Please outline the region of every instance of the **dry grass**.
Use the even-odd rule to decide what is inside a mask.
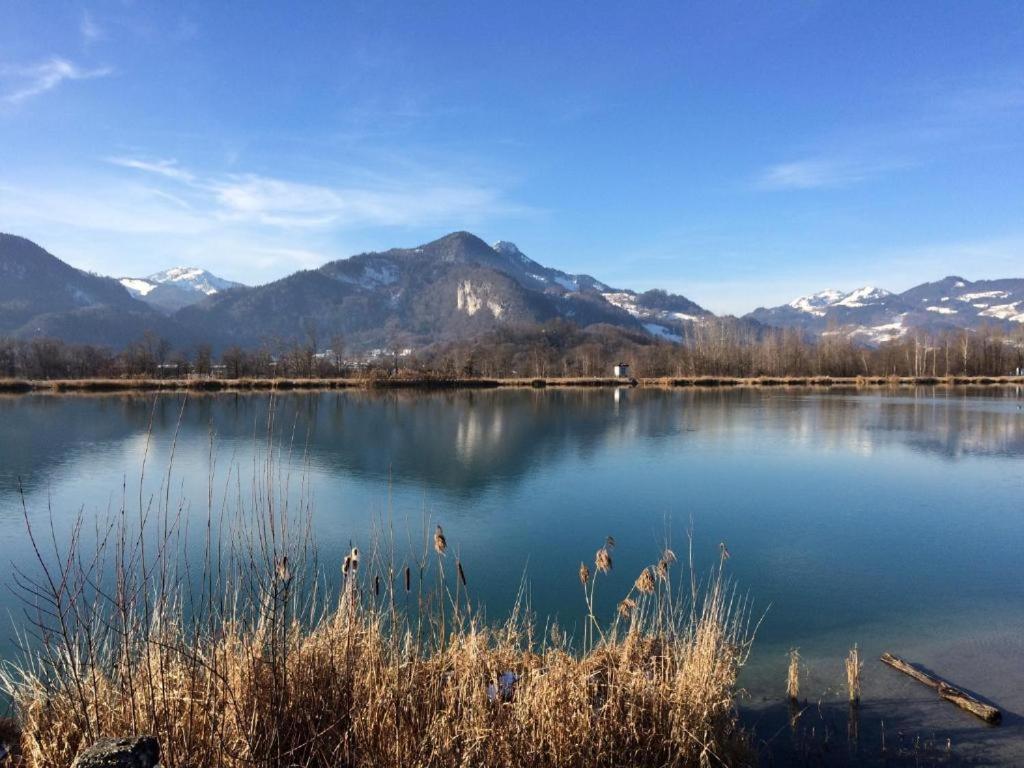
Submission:
[[[796,702],[799,698],[800,680],[799,682],[800,656],[798,649],[791,649],[789,653],[789,663],[787,673],[787,698],[792,702]]]
[[[67,766],[79,750],[101,736],[152,732],[162,744],[164,767],[321,766],[683,766],[740,765],[754,761],[736,718],[734,691],[737,673],[747,657],[751,635],[746,606],[717,570],[701,588],[691,574],[684,601],[673,601],[667,570],[676,557],[667,550],[657,565],[644,570],[614,616],[599,622],[594,609],[594,589],[611,569],[611,539],[597,552],[594,575],[581,566],[588,632],[574,640],[555,625],[542,630],[521,605],[505,623],[486,624],[471,606],[472,573],[466,573],[441,528],[423,533],[422,550],[413,560],[395,561],[393,533],[325,569],[317,564],[305,506],[294,512],[276,500],[276,474],[269,470],[232,519],[208,514],[201,563],[189,563],[180,544],[185,525],[169,502],[154,511],[141,501],[137,524],[124,509],[107,524],[96,524],[96,553],[84,556],[85,525],[79,520],[67,549],[43,548],[51,533],[31,531],[41,566],[37,574],[18,574],[18,582],[36,619],[23,662],[5,671],[2,684],[15,703],[26,767]]]
[[[856,643],[849,653],[845,660],[845,665],[847,680],[847,685],[849,700],[851,704],[857,704],[860,702],[861,690],[861,684],[860,677],[863,665],[860,659],[859,650]]]

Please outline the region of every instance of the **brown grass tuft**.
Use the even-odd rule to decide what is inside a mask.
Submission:
[[[654,578],[652,575],[651,569],[648,567],[643,569],[639,577],[636,579],[635,586],[638,591],[644,594],[650,594],[654,592],[656,587]]]
[[[787,698],[792,702],[798,701],[799,693],[800,684],[799,679],[800,655],[798,649],[791,649],[789,652],[789,662],[787,674]]]
[[[860,659],[859,650],[856,643],[849,653],[845,660],[845,667],[846,671],[849,700],[852,704],[857,704],[860,702],[861,690],[861,684],[860,677],[863,665]]]

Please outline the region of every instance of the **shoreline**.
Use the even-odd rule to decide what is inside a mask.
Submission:
[[[236,392],[259,391],[413,389],[429,390],[523,388],[541,389],[552,388],[779,388],[894,389],[928,386],[949,388],[960,387],[991,387],[1024,386],[1024,376],[879,377],[875,376],[841,377],[816,376],[798,377],[740,377],[694,376],[690,377],[614,378],[610,377],[462,378],[397,377],[389,378],[254,378],[232,379],[197,378],[191,379],[58,379],[46,380],[0,379],[0,394],[53,394],[193,391],[198,392]]]

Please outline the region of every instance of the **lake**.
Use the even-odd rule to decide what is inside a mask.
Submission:
[[[420,540],[425,518],[443,524],[450,546],[462,557],[472,594],[492,619],[506,616],[524,576],[532,609],[572,629],[585,615],[576,572],[610,534],[616,539],[614,572],[601,586],[599,610],[608,615],[644,566],[656,561],[665,541],[684,559],[690,527],[698,573],[717,565],[721,541],[732,554],[725,566],[763,619],[744,681],[751,710],[782,697],[787,649],[798,646],[809,670],[804,689],[810,697],[840,697],[843,655],[856,642],[866,654],[865,701],[909,702],[903,713],[924,727],[969,740],[974,722],[873,661],[885,649],[925,663],[1005,706],[1009,715],[1001,733],[1020,739],[1024,654],[1024,393],[1013,388],[837,391],[726,388],[707,390],[628,389],[293,393],[274,397],[273,443],[294,487],[310,500],[320,558],[333,572],[351,544],[368,547],[374,523],[393,519],[400,541]],[[8,590],[11,566],[32,569],[18,484],[30,519],[42,525],[50,512],[61,533],[80,510],[90,516],[118,509],[123,495],[137,512],[142,458],[148,449],[143,496],[164,492],[186,514],[205,513],[212,475],[215,499],[229,482],[246,484],[266,451],[269,394],[174,395],[26,396],[0,397],[0,612],[17,618],[19,606]],[[11,653],[10,631],[3,634],[2,652]]]

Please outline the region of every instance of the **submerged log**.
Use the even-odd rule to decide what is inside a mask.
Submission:
[[[965,691],[934,675],[924,671],[904,660],[886,651],[881,657],[881,661],[891,667],[911,677],[936,691],[940,697],[973,714],[991,724],[997,724],[1001,722],[1001,713],[999,709],[984,703]]]

